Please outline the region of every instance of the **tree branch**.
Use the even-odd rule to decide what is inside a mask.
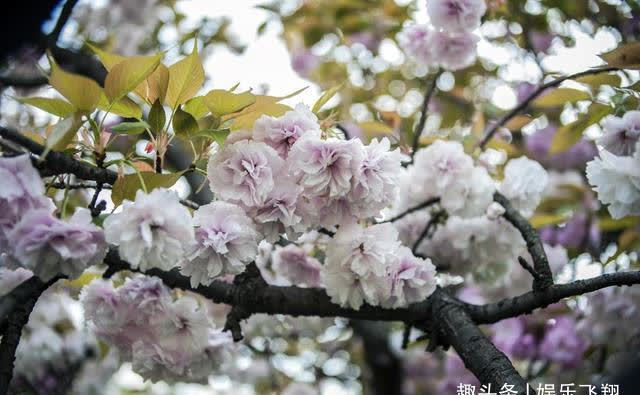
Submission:
[[[379,223],[394,222],[402,218],[411,213],[421,210],[439,202],[441,198],[436,197],[428,200],[414,207],[410,208],[403,212],[389,219],[383,221],[377,222]]]
[[[501,320],[531,313],[532,311],[560,301],[566,298],[596,291],[606,287],[640,284],[640,271],[631,271],[606,274],[585,280],[578,280],[570,283],[553,285],[541,293],[531,292],[512,298],[508,298],[495,303],[480,305],[467,304],[465,308],[476,323],[481,324],[488,324],[497,322]]]
[[[584,76],[620,70],[615,67],[604,67],[600,68],[592,69],[558,78],[541,85],[516,107],[506,114],[488,130],[483,138],[478,145],[481,149],[487,144],[496,132],[510,120],[525,110],[533,100],[542,94],[546,89],[560,85],[563,82],[570,79],[575,79]]]
[[[50,45],[55,46],[64,27],[68,21],[71,16],[73,9],[79,0],[66,0],[64,5],[61,11],[55,26],[51,33],[46,37]]]
[[[15,357],[15,353],[19,343],[23,328],[27,323],[31,312],[40,295],[51,285],[57,281],[60,277],[56,277],[45,284],[34,276],[17,287],[21,289],[26,282],[25,289],[29,289],[30,292],[27,297],[20,300],[16,308],[11,311],[8,315],[2,338],[0,345],[0,395],[6,395],[13,375]],[[4,320],[4,315],[1,316]]]
[[[412,253],[415,255],[419,246],[426,236],[427,237],[432,228],[434,228],[442,217],[445,215],[445,211],[441,210],[434,214],[434,215],[427,223],[422,232],[416,240],[413,245],[411,249]]]
[[[37,276],[32,276],[14,288],[14,289],[4,296],[0,297],[0,333],[2,333],[6,327],[9,316],[16,308],[18,306],[23,303],[34,295],[40,293],[44,284]]]
[[[534,276],[533,287],[534,292],[542,291],[553,284],[553,278],[547,257],[537,232],[526,218],[525,218],[514,208],[506,197],[498,192],[494,193],[494,200],[505,208],[505,212],[502,216],[519,230],[526,243],[529,252],[533,260],[533,268],[538,276]]]
[[[438,69],[436,73],[432,78],[430,84],[428,84],[424,97],[421,109],[421,113],[419,121],[414,130],[412,146],[411,159],[406,165],[413,163],[414,156],[418,149],[419,144],[419,140],[425,126],[428,110],[429,103],[436,90],[436,84],[439,77],[443,71],[442,69]]]

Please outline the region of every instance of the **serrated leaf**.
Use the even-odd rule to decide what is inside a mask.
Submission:
[[[102,88],[94,81],[86,77],[64,71],[51,59],[51,74],[49,78],[49,83],[76,108],[81,111],[92,112],[96,107],[100,99],[102,92]]]
[[[158,133],[164,129],[166,121],[166,116],[164,108],[160,101],[156,99],[151,108],[149,113],[148,120],[149,125],[152,132]]]
[[[107,52],[91,44],[87,43],[86,45],[96,54],[103,65],[108,72],[115,66],[119,63],[126,59],[126,57],[116,54]]]
[[[191,114],[195,119],[199,119],[205,116],[210,112],[205,103],[204,102],[204,96],[197,96],[188,100],[183,106],[183,110]]]
[[[175,112],[173,117],[172,124],[175,134],[181,136],[190,136],[198,132],[198,124],[195,118],[190,114],[179,108]]]
[[[64,150],[69,144],[72,141],[83,122],[80,115],[77,112],[72,115],[63,119],[54,125],[51,134],[46,138],[45,150],[42,156],[43,158],[47,156],[48,152],[52,150]]]
[[[583,83],[591,86],[597,88],[603,85],[608,85],[616,87],[619,87],[621,83],[621,77],[615,74],[603,74],[587,75],[576,79],[577,82]]]
[[[139,105],[132,100],[126,96],[120,99],[115,102],[110,104],[109,101],[103,92],[97,107],[102,110],[127,118],[135,118],[139,119],[142,115],[142,110]]]
[[[242,110],[247,107],[256,102],[256,96],[249,92],[249,91],[238,94],[218,89],[214,89],[206,94],[203,99],[205,104],[214,115],[220,116],[235,113]]]
[[[327,90],[326,90],[314,104],[312,108],[312,112],[316,114],[319,112],[323,105],[327,103],[344,85],[344,83],[342,83]]]
[[[168,188],[174,185],[185,171],[174,173],[161,174],[150,172],[142,172],[138,174],[132,174],[126,175],[117,179],[113,186],[112,195],[112,200],[115,206],[119,206],[124,200],[128,200],[133,201],[137,191],[143,189],[140,179],[141,177],[143,179],[147,192],[150,192],[154,189],[161,187]]]
[[[123,122],[110,128],[111,131],[120,134],[133,135],[142,134],[145,130],[150,128],[150,126],[147,122],[141,121],[136,121],[134,122]]]
[[[553,154],[566,151],[582,138],[583,131],[588,127],[598,122],[613,111],[612,107],[598,103],[593,103],[589,108],[588,112],[584,114],[581,114],[577,120],[573,122],[558,128],[552,140],[549,153]]]
[[[48,113],[64,118],[70,116],[75,110],[74,106],[70,103],[64,100],[56,98],[32,97],[28,97],[26,98],[15,98],[20,102],[40,109]]]
[[[306,87],[288,95],[279,97],[273,96],[255,95],[256,102],[242,110],[236,113],[226,115],[221,118],[223,124],[230,120],[234,120],[230,127],[232,130],[251,130],[255,121],[262,115],[267,115],[277,117],[282,115],[286,112],[292,110],[292,108],[278,102],[284,99],[292,97],[298,94],[306,89]]]
[[[116,65],[110,70],[105,80],[105,93],[108,98],[112,102],[121,98],[144,82],[147,77],[156,70],[164,54],[158,54],[153,56],[136,56],[127,58]]]
[[[562,106],[566,103],[575,102],[581,100],[587,100],[592,97],[587,92],[571,88],[557,88],[532,101],[534,106],[545,108]]]
[[[158,100],[162,103],[165,101],[167,91],[169,82],[169,70],[164,64],[160,63],[153,73],[147,77],[146,82],[146,99],[150,104]]]
[[[627,69],[640,69],[640,42],[634,42],[632,43],[626,44],[609,52],[599,55],[607,64],[609,66]]]
[[[197,133],[192,137],[205,137],[213,140],[217,142],[220,147],[224,146],[226,140],[230,133],[230,129],[226,128],[227,129],[207,130],[202,130]]]
[[[169,67],[169,81],[166,96],[166,103],[172,108],[176,108],[194,96],[198,92],[204,81],[204,70],[199,56],[197,51],[197,47],[195,44],[192,53],[188,56]]]

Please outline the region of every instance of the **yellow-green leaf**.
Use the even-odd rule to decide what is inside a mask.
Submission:
[[[197,96],[188,100],[183,106],[183,110],[191,114],[194,118],[199,119],[206,115],[210,112],[205,103],[204,102],[204,96]]]
[[[63,118],[67,117],[72,114],[75,110],[72,104],[64,100],[56,98],[32,97],[28,97],[26,98],[16,98],[19,102],[36,107],[46,112]]]
[[[96,54],[107,71],[109,71],[115,66],[119,63],[126,59],[126,57],[116,54],[107,52],[91,44],[87,43],[87,46]]]
[[[143,133],[146,129],[150,129],[150,125],[146,122],[142,121],[137,121],[133,122],[122,122],[117,125],[111,127],[110,130],[116,133],[130,135],[135,135]]]
[[[151,107],[148,118],[148,122],[150,126],[151,131],[158,133],[163,130],[166,122],[166,116],[164,108],[161,103],[157,98]]]
[[[609,66],[627,69],[640,69],[640,42],[634,42],[632,43],[626,44],[609,52],[599,55],[607,64]]]
[[[197,51],[197,46],[194,45],[193,53],[169,67],[169,81],[166,96],[166,103],[172,108],[176,108],[194,96],[198,92],[204,81],[204,70],[202,66],[200,58]]]
[[[640,216],[630,216],[619,219],[613,219],[607,216],[598,219],[598,226],[601,231],[606,232],[617,231],[634,226],[640,223]]]
[[[127,118],[135,118],[139,119],[142,115],[142,110],[137,103],[136,103],[127,96],[123,97],[115,102],[110,104],[109,101],[104,93],[101,93],[101,97],[97,107],[100,109]]]
[[[64,71],[53,61],[51,61],[51,74],[49,78],[49,83],[61,94],[76,108],[81,111],[92,112],[96,107],[100,99],[102,92],[102,88],[94,81],[86,77]]]
[[[317,114],[319,112],[323,105],[327,103],[344,85],[344,83],[343,83],[326,90],[314,104],[312,110],[312,112]]]
[[[577,82],[583,83],[591,86],[597,88],[603,85],[608,85],[612,86],[619,87],[621,83],[621,78],[616,74],[609,74],[601,73],[603,74],[587,75],[576,79]]]
[[[534,100],[533,105],[544,108],[561,106],[567,103],[590,99],[591,96],[587,92],[571,88],[557,88]]]
[[[158,67],[162,58],[163,54],[158,54],[153,56],[136,56],[127,58],[113,67],[109,72],[105,81],[105,93],[111,102],[119,99],[136,88]]]
[[[141,177],[144,182],[147,192],[151,192],[153,189],[161,187],[168,188],[174,185],[185,171],[180,172],[174,173],[161,174],[150,172],[142,172],[138,174],[130,174],[117,179],[117,180],[113,186],[112,195],[112,200],[115,206],[119,206],[125,199],[133,201],[137,191],[143,189],[140,179]]]
[[[195,118],[190,114],[179,108],[175,111],[175,113],[173,117],[172,124],[174,131],[176,135],[185,136],[189,136],[194,134],[198,132],[198,124]]]
[[[204,137],[208,138],[217,142],[220,147],[224,146],[226,140],[230,133],[230,129],[226,128],[227,129],[207,130],[203,130],[195,134],[193,137]]]
[[[148,78],[147,76],[146,85],[147,90],[146,95],[146,99],[150,104],[158,100],[163,103],[165,99],[169,82],[169,70],[164,64],[160,63],[156,69]]]
[[[567,221],[569,217],[567,215],[555,214],[539,214],[533,216],[530,220],[533,227],[537,229],[547,226],[559,224],[563,223]]]
[[[204,97],[204,103],[213,114],[219,116],[225,115],[238,112],[256,102],[256,96],[249,92],[249,91],[237,94],[218,89],[214,89],[206,94]]]
[[[580,115],[576,121],[563,126],[558,129],[553,137],[549,152],[551,154],[565,151],[571,147],[582,138],[583,131],[588,127],[598,122],[613,111],[613,107],[598,103],[593,103],[589,108],[588,112]]]
[[[42,157],[46,157],[49,151],[54,150],[64,150],[69,144],[72,141],[83,122],[79,114],[76,113],[60,121],[54,126],[51,134],[46,138],[45,150]]]
[[[283,115],[286,112],[291,110],[291,107],[277,102],[292,97],[307,89],[305,87],[288,95],[279,97],[273,96],[267,96],[255,95],[256,102],[236,113],[226,115],[221,118],[224,125],[224,122],[234,119],[231,128],[233,130],[251,130],[255,121],[262,115],[268,115],[276,117]]]

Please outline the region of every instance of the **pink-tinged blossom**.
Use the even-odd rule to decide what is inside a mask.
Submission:
[[[510,160],[505,167],[504,171],[505,176],[500,186],[500,192],[511,201],[512,205],[521,212],[523,216],[528,217],[532,216],[536,208],[540,202],[548,181],[548,175],[545,169],[537,162],[523,156],[518,158]]]
[[[106,254],[106,246],[104,233],[101,229],[91,223],[91,215],[87,209],[78,209],[68,222],[56,218],[46,209],[26,211],[22,218],[8,234],[7,239],[11,249],[12,262],[29,270],[44,281],[48,281],[58,274],[63,274],[71,278],[77,277],[89,266],[100,263]]]
[[[294,71],[304,78],[308,78],[313,71],[320,63],[320,59],[309,50],[307,49],[304,49],[296,51],[292,51],[291,56],[291,65]]]
[[[365,228],[355,223],[346,223],[341,225],[327,247],[325,263],[322,273],[322,278],[326,287],[326,291],[334,303],[359,309],[364,301],[372,305],[379,305],[391,296],[392,286],[392,279],[391,275],[392,263],[396,259],[395,254],[400,245],[397,239],[398,235],[394,227],[388,223],[375,225]]]
[[[587,343],[577,332],[575,321],[571,318],[566,316],[556,318],[550,323],[545,335],[540,344],[540,357],[560,364],[565,368],[575,368],[583,359],[583,355],[587,348]]]
[[[425,65],[430,65],[434,63],[436,59],[434,56],[431,44],[431,38],[435,32],[429,25],[419,25],[415,24],[404,27],[402,31],[398,35],[398,41],[401,47],[408,56],[418,63]]]
[[[290,244],[284,247],[278,247],[272,255],[274,271],[286,279],[292,284],[296,285],[301,284],[311,287],[317,287],[321,285],[320,274],[323,265],[316,259],[308,255],[304,249],[293,244]]]
[[[600,150],[600,156],[587,164],[586,175],[589,183],[597,193],[599,201],[608,206],[608,210],[613,219],[618,219],[630,215],[640,215],[640,154],[640,141],[633,157],[625,156],[617,156],[606,150]]]
[[[107,217],[104,222],[104,226],[107,242],[119,246],[119,255],[134,267],[144,271],[154,267],[164,270],[169,270],[178,265],[184,256],[185,249],[194,243],[194,232],[191,216],[188,210],[180,204],[178,196],[175,192],[162,188],[157,188],[147,194],[142,191],[138,191],[134,202],[125,200],[122,211]]]
[[[454,35],[444,31],[438,31],[432,35],[429,44],[431,48],[434,59],[445,69],[453,71],[457,71],[472,65],[476,59],[477,44],[479,40],[478,36],[472,33],[465,32]]]
[[[287,175],[283,175],[279,177],[275,186],[268,194],[262,204],[254,207],[247,207],[248,214],[256,221],[259,230],[267,241],[271,243],[277,242],[280,237],[280,234],[285,233],[292,238],[295,238],[295,233],[302,230],[300,211],[298,207],[298,198],[303,189],[294,182],[292,178]]]
[[[271,146],[285,161],[291,148],[298,139],[303,135],[309,134],[315,137],[319,138],[321,133],[317,118],[306,105],[300,103],[292,110],[287,112],[279,118],[263,115],[255,121],[253,128],[253,137],[254,141],[263,142]]]
[[[242,208],[233,204],[221,201],[216,201],[203,206],[194,212],[193,222],[195,227],[195,243],[187,252],[185,261],[181,265],[181,272],[191,278],[191,285],[195,287],[201,284],[208,285],[217,277],[229,274],[233,275],[241,273],[247,264],[257,257],[259,235],[252,220],[247,216]]]
[[[364,149],[364,156],[359,171],[355,176],[355,180],[350,197],[354,204],[358,216],[362,218],[375,216],[384,208],[388,206],[396,200],[398,192],[398,181],[401,170],[401,161],[402,157],[398,149],[391,151],[389,140],[385,137],[380,141],[373,139]]]
[[[0,157],[0,178],[2,181],[2,188],[0,188],[0,250],[4,250],[8,248],[6,241],[7,233],[19,222],[21,218],[27,210],[38,209],[53,212],[55,208],[52,201],[44,195],[45,191],[43,182],[35,168],[34,168],[28,155],[21,155],[13,157]]]
[[[273,148],[262,142],[243,140],[235,143],[226,145],[222,150],[211,157],[208,164],[208,176],[212,191],[223,199],[242,203],[247,206],[254,206],[262,204],[269,193],[274,188],[276,180],[279,176],[284,166],[284,161]]]
[[[304,187],[304,192],[308,197],[319,196],[325,196],[331,198],[346,196],[351,189],[352,179],[358,176],[364,155],[362,143],[358,140],[340,140],[336,139],[324,140],[310,136],[298,140],[290,152],[289,163],[290,169],[294,175],[300,179],[299,184]]]
[[[602,126],[604,134],[597,141],[604,149],[617,156],[629,156],[633,155],[636,149],[636,145],[640,140],[640,111],[628,111],[622,117],[608,116],[602,121]]]
[[[432,24],[441,29],[453,32],[465,32],[474,30],[480,26],[481,18],[485,13],[487,8],[484,0],[427,0],[427,10]]]
[[[420,302],[424,300],[436,290],[436,270],[430,259],[424,259],[415,257],[410,249],[404,246],[399,248],[395,254],[397,261],[391,264],[392,289],[390,298],[380,304],[384,307],[394,308],[405,307],[411,303]]]

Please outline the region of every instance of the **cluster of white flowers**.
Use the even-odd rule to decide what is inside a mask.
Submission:
[[[480,38],[471,31],[478,29],[482,17],[486,11],[486,5],[484,0],[428,0],[427,5],[427,11],[430,17],[430,25],[410,25],[406,27],[399,33],[398,38],[400,44],[406,53],[417,62],[429,66],[440,66],[449,70],[458,70],[470,66],[475,61],[477,44]]]
[[[60,273],[72,278],[81,274],[87,266],[100,262],[106,254],[106,243],[102,229],[92,224],[89,212],[85,209],[78,209],[68,222],[54,217],[55,206],[52,201],[44,195],[45,190],[42,180],[27,155],[0,158],[0,179],[4,180],[0,193],[0,261],[13,268],[23,267],[30,270],[45,282]]]
[[[342,224],[327,247],[326,258],[322,273],[323,281],[326,285],[328,294],[334,303],[358,309],[365,301],[369,304],[395,308],[423,300],[436,289],[435,268],[429,259],[424,260],[413,255],[410,249],[401,245],[396,229],[389,223],[373,225],[365,228],[355,222]]]
[[[597,141],[600,146],[599,155],[587,164],[586,173],[589,183],[597,193],[598,199],[607,206],[610,214],[613,218],[618,219],[630,215],[640,215],[640,111],[629,111],[620,118],[611,116],[604,119],[602,123],[605,134]]]
[[[216,329],[205,307],[193,297],[187,295],[174,299],[167,287],[157,277],[137,276],[127,279],[123,286],[116,289],[110,281],[95,280],[83,289],[81,297],[86,317],[92,324],[96,334],[116,347],[123,358],[132,360],[133,370],[147,378],[153,380],[175,380],[201,382],[206,380],[211,371],[219,368],[226,362],[232,342],[230,334]]]
[[[511,201],[512,205],[525,217],[531,217],[535,209],[539,204],[548,182],[548,175],[545,169],[537,162],[529,159],[523,156],[509,161],[505,167],[504,172],[505,177],[500,186],[500,192]]]

